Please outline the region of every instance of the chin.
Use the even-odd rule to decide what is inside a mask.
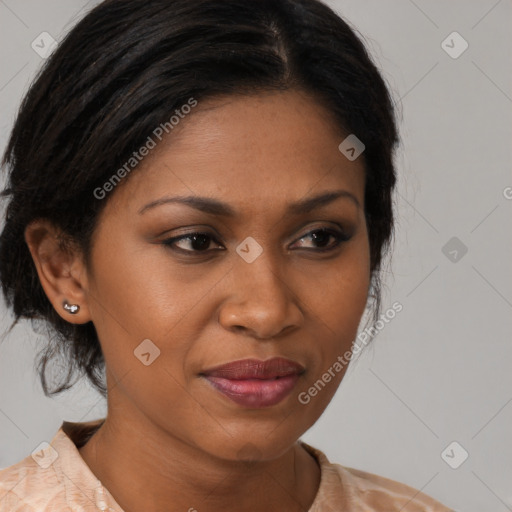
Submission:
[[[230,437],[225,436],[221,439],[217,439],[213,437],[207,440],[207,444],[201,443],[203,450],[218,458],[230,461],[241,461],[245,462],[266,461],[276,459],[284,454],[293,447],[298,438],[294,433],[278,432],[278,427],[272,436],[264,432],[260,435],[252,431],[251,436],[244,433]]]

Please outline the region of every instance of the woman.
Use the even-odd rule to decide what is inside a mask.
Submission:
[[[384,82],[359,39],[344,21],[320,1],[111,0],[101,3],[74,28],[56,50],[26,96],[3,158],[9,173],[5,226],[0,238],[1,278],[4,295],[16,316],[46,323],[53,330],[40,369],[43,388],[48,397],[70,387],[73,370],[81,371],[108,400],[108,417],[85,423],[64,422],[52,441],[0,474],[0,511],[51,510],[190,511],[448,511],[440,502],[401,483],[362,471],[331,463],[323,453],[298,439],[321,415],[339,386],[351,357],[359,323],[371,298],[376,319],[380,309],[380,267],[391,240],[393,226],[392,193],[396,180],[392,154],[398,141],[392,102]],[[59,351],[68,359],[70,371],[59,387],[50,390],[45,374],[47,363]]]

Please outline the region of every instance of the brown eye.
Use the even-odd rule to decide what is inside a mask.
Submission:
[[[190,255],[194,255],[205,254],[217,249],[211,249],[212,241],[222,248],[221,244],[211,234],[204,232],[194,232],[163,240],[162,244],[171,248],[172,250]],[[352,237],[343,231],[332,229],[323,228],[313,230],[298,240],[302,241],[310,238],[316,246],[317,251],[314,251],[315,247],[311,249],[301,246],[307,250],[313,250],[314,252],[325,252],[336,249],[342,243],[349,240]]]
[[[211,241],[217,241],[209,233],[197,232],[167,239],[162,242],[164,245],[169,246],[174,250],[187,253],[194,253],[207,252],[210,247]],[[191,249],[185,249],[182,247],[178,247],[177,244],[182,242],[186,243],[182,245],[188,244]]]
[[[312,231],[303,237],[300,238],[299,241],[309,238],[318,246],[321,252],[335,249],[342,243],[349,240],[351,236],[342,231],[330,229],[322,228],[324,229],[317,229]],[[329,248],[329,240],[334,238],[334,241]]]

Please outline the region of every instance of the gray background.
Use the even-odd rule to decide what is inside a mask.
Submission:
[[[386,476],[420,489],[456,510],[470,512],[504,512],[512,509],[512,373],[510,369],[512,358],[512,226],[511,121],[512,115],[511,58],[512,0],[415,0],[332,0],[327,2],[362,35],[400,104],[402,147],[397,157],[398,175],[396,248],[383,299],[383,312],[398,300],[404,308],[383,330],[349,371],[326,413],[302,439],[326,452],[332,461]],[[62,420],[83,421],[105,416],[106,404],[84,381],[72,391],[53,399],[45,398],[33,367],[35,354],[42,342],[27,325],[20,325],[0,346],[0,467],[6,467],[26,456],[43,440],[50,441]],[[1,67],[0,90],[0,149],[4,148],[19,102],[42,61],[30,44],[42,32],[47,31],[58,41],[95,2],[79,0],[0,0]],[[470,44],[462,55],[453,58],[442,48],[442,41],[455,30]],[[470,456],[455,470],[440,455],[455,440]],[[10,313],[0,309],[2,330],[10,325]],[[449,451],[451,463],[460,461],[461,447]],[[447,41],[455,52],[462,47],[453,37]]]

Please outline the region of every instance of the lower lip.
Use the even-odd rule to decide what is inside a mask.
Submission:
[[[243,406],[254,408],[260,408],[272,406],[282,401],[292,390],[295,386],[299,377],[298,373],[274,379],[258,379],[232,380],[224,378],[209,376],[205,377],[215,388],[236,403]]]

